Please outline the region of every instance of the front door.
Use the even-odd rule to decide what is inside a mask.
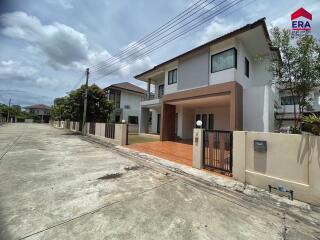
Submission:
[[[160,134],[160,130],[161,118],[161,114],[157,114],[157,134]]]

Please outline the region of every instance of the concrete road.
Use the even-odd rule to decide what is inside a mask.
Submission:
[[[232,192],[224,191],[171,174],[141,165],[102,146],[85,141],[65,130],[55,129],[48,125],[32,124],[11,124],[0,128],[0,238],[5,240],[18,239],[91,239],[216,239],[320,239],[319,211],[280,206],[273,202],[253,199]]]

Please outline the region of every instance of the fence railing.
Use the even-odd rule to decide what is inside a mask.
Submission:
[[[225,172],[232,173],[232,132],[230,131],[206,130],[204,131],[203,152],[204,150],[203,157],[203,163],[204,167],[210,168],[218,170]]]
[[[118,144],[120,145],[124,145],[128,144],[128,125],[126,124],[104,123],[101,123],[89,122],[91,123],[86,123],[86,131],[88,135],[97,137],[102,138],[112,143]],[[50,123],[55,127],[60,128],[64,128],[69,129],[72,131],[78,132],[82,132],[83,128],[81,123],[80,122],[68,121],[51,121]]]
[[[107,138],[114,139],[115,137],[115,124],[113,123],[106,123],[105,126],[105,137]]]

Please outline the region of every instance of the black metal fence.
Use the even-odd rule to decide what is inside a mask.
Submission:
[[[115,124],[113,123],[106,123],[105,126],[105,137],[107,138],[114,139],[115,135]]]
[[[95,135],[95,123],[94,122],[90,122],[89,125],[89,134]]]
[[[217,170],[227,173],[232,174],[232,133],[231,131],[209,130],[204,131],[203,163],[205,168]]]

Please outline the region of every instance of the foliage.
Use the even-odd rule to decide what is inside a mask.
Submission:
[[[305,116],[302,118],[302,122],[310,128],[312,133],[316,135],[320,135],[320,116],[314,115],[316,114],[312,114],[308,116]]]
[[[271,30],[272,36],[272,46],[279,49],[281,55],[281,59],[278,57],[274,57],[271,64],[271,70],[274,76],[274,82],[277,87],[281,89],[286,89],[290,92],[290,96],[292,96],[294,101],[294,115],[295,123],[294,128],[297,129],[298,119],[297,120],[296,106],[299,106],[299,113],[302,114],[306,109],[310,110],[311,106],[310,102],[311,100],[309,94],[314,88],[320,85],[320,45],[319,41],[309,34],[295,40],[291,37],[291,33],[289,29],[281,29],[276,27]],[[297,98],[293,97],[297,95]]]
[[[22,109],[20,105],[14,105],[10,106],[10,108],[5,104],[0,104],[0,119],[2,116],[2,119],[7,119],[8,114],[8,110],[9,112],[10,117],[16,117],[14,118],[23,120],[27,118],[31,118],[34,117],[30,114],[24,111],[22,111]]]
[[[55,99],[55,104],[51,111],[52,119],[59,120],[66,120],[77,121],[82,122],[84,104],[85,84],[79,88],[75,90],[70,92],[67,97],[59,98]],[[110,114],[113,110],[114,107],[112,103],[107,99],[106,94],[103,89],[94,84],[88,87],[87,110],[87,122],[108,122],[110,119]]]

